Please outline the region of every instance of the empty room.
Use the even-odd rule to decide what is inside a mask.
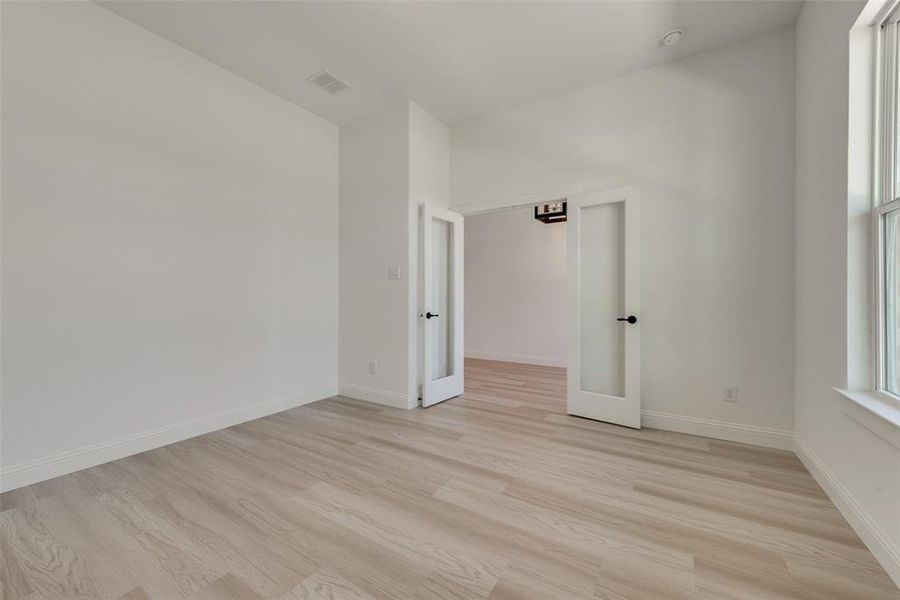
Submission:
[[[900,0],[618,0],[602,1],[0,0],[0,597],[4,600],[445,600],[900,599]]]

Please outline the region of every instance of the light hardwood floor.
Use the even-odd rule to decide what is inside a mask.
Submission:
[[[402,411],[342,398],[331,399],[7,493],[2,496],[0,577],[4,599],[96,598],[179,599],[534,599],[900,599],[899,591],[793,454],[655,430],[636,431],[565,416],[563,369],[468,360],[466,395],[426,410]]]

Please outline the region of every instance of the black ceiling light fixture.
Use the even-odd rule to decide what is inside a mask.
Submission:
[[[561,200],[534,206],[534,218],[546,224],[548,223],[567,222],[567,202],[563,199]]]

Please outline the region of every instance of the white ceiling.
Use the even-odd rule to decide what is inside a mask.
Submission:
[[[565,1],[522,2],[244,1],[200,0],[176,1],[143,0],[126,2],[100,2],[104,7],[337,124],[373,113],[398,100],[411,99],[449,125],[514,107],[523,106],[618,76],[755,35],[794,22],[802,4],[801,0],[746,0],[569,2]],[[352,87],[334,97],[304,81],[324,67]],[[675,48],[658,47],[660,35],[678,26],[687,34]]]

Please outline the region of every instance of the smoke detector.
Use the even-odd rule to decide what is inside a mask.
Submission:
[[[677,45],[681,40],[684,35],[683,30],[679,29],[675,29],[666,33],[660,38],[659,42],[659,46],[664,47],[669,47]]]
[[[349,86],[345,83],[326,70],[323,70],[305,79],[310,83],[319,87],[330,94],[334,95],[346,90]]]

